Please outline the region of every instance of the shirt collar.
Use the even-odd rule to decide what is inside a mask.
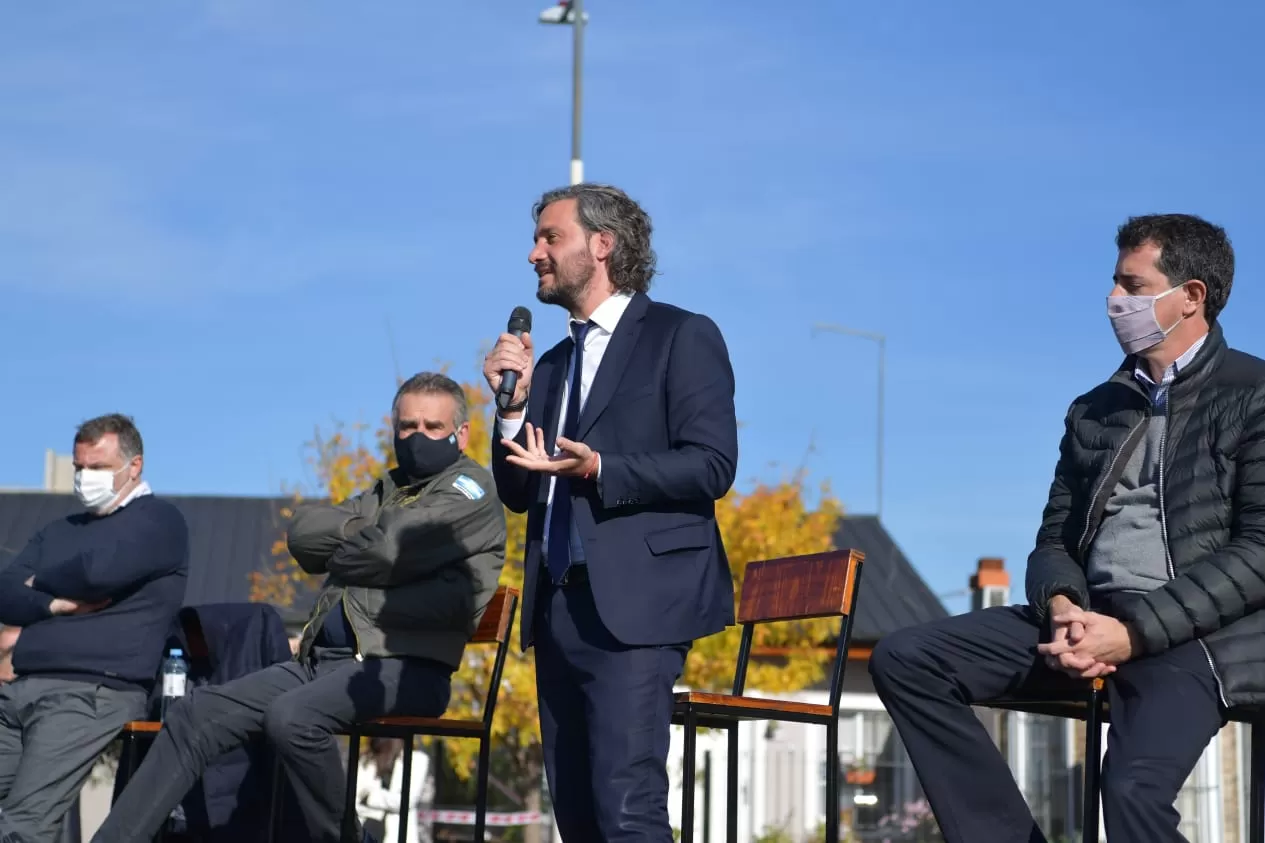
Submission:
[[[626,309],[631,301],[632,294],[624,292],[618,292],[613,294],[599,305],[589,317],[589,321],[606,333],[612,334]],[[568,324],[581,324],[580,320],[571,318]]]
[[[1141,357],[1136,362],[1133,376],[1147,386],[1165,385],[1171,383],[1184,367],[1189,365],[1206,341],[1208,334],[1206,333],[1197,340],[1178,358],[1165,371],[1160,384],[1156,384],[1145,367],[1145,360]]]
[[[115,507],[115,511],[122,508],[134,500],[140,497],[152,494],[152,490],[147,482],[142,481]]]

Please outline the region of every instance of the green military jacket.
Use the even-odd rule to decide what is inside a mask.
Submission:
[[[304,630],[298,658],[306,658],[328,613],[341,605],[356,640],[356,658],[415,657],[436,660],[457,669],[464,650],[497,587],[505,557],[506,519],[490,473],[464,454],[450,468],[420,484],[399,486],[406,478],[392,470],[367,491],[340,504],[316,503],[299,505],[289,527],[287,541],[290,553],[307,573],[328,575]]]

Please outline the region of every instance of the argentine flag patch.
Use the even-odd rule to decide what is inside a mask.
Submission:
[[[453,482],[452,486],[471,500],[479,500],[485,495],[485,491],[477,482],[463,474],[458,476]]]

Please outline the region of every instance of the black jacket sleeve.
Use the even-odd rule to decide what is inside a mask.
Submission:
[[[25,627],[52,616],[49,609],[54,596],[25,584],[35,573],[42,545],[42,532],[33,537],[23,550],[0,574],[0,623],[11,626]]]
[[[1072,496],[1069,478],[1074,470],[1073,458],[1073,404],[1065,419],[1065,429],[1060,445],[1060,455],[1038,533],[1035,548],[1028,558],[1026,576],[1026,595],[1031,608],[1040,622],[1045,623],[1049,600],[1062,593],[1081,607],[1089,607],[1089,595],[1085,572],[1072,555],[1077,543],[1076,525],[1072,518]]]
[[[1250,613],[1265,608],[1265,385],[1257,387],[1247,410],[1245,427],[1239,443],[1230,540],[1224,545],[1184,568],[1181,574],[1124,609],[1119,617],[1137,632],[1143,645],[1143,655],[1153,654],[1210,634]]]

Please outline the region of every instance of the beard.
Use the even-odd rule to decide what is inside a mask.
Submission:
[[[555,264],[549,268],[553,275],[553,285],[537,287],[537,299],[542,303],[560,306],[572,312],[576,311],[589,289],[595,270],[595,263],[587,250],[576,256],[562,265]]]

